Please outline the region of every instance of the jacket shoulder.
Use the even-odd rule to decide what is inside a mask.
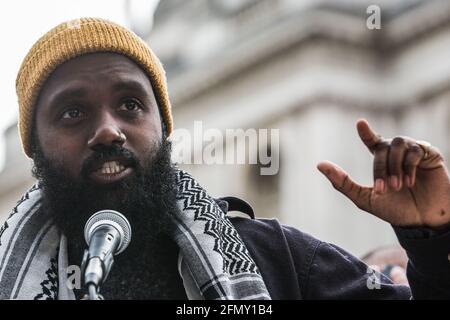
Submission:
[[[230,220],[241,236],[256,243],[263,244],[269,244],[274,241],[278,241],[290,247],[295,250],[303,250],[311,246],[316,247],[322,242],[311,235],[291,226],[281,224],[277,219],[251,219],[239,217],[231,217]]]
[[[236,217],[229,219],[232,223],[241,237],[260,271],[273,298],[278,299],[302,299],[302,290],[306,285],[308,277],[308,273],[313,260],[315,251],[321,242],[315,238],[295,228],[283,225],[276,219],[251,219]]]

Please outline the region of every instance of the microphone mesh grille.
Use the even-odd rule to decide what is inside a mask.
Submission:
[[[108,222],[112,222],[119,226],[123,230],[118,230],[123,236],[120,241],[117,254],[121,253],[129,244],[131,240],[131,227],[127,219],[120,213],[116,211],[112,210],[102,210],[93,214],[87,221],[84,229],[84,233],[85,239],[88,245],[89,245],[91,229],[93,225],[98,223],[105,224],[112,224]]]

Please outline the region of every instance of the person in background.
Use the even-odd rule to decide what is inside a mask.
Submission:
[[[392,280],[392,282],[396,284],[409,285],[406,273],[406,270],[408,262],[408,258],[405,250],[401,246],[395,245],[390,246],[386,246],[377,248],[369,252],[360,259],[374,270],[386,276]]]

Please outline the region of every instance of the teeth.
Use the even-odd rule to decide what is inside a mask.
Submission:
[[[101,169],[101,173],[104,174],[111,174],[118,173],[126,169],[125,168],[125,167],[117,161],[110,161],[104,163]]]

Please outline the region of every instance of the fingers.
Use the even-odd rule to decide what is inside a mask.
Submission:
[[[424,167],[429,163],[428,167],[432,167],[441,157],[439,151],[432,147],[427,149],[429,154],[426,154],[424,147],[420,146],[417,141],[407,137],[396,137],[391,140],[385,139],[378,135],[370,127],[366,120],[362,119],[357,121],[357,128],[359,136],[370,152],[374,154],[373,172],[374,180],[374,185],[373,190],[377,193],[382,194],[389,190],[398,191],[405,187],[412,188],[416,182],[417,167]]]
[[[417,141],[417,143],[422,150],[423,154],[422,160],[419,167],[421,169],[436,169],[437,167],[441,167],[444,160],[442,154],[439,149],[433,146],[431,146],[428,142],[422,141]]]
[[[334,188],[343,194],[351,200],[358,207],[363,210],[368,211],[370,204],[370,199],[372,188],[365,187],[358,184],[353,181],[345,171],[336,165],[327,161],[319,163],[317,167],[321,173],[325,175],[332,184]]]
[[[384,193],[387,189],[388,185],[387,182],[387,178],[389,174],[388,169],[389,146],[389,142],[378,143],[378,147],[374,151],[373,175],[374,177],[374,188],[375,192],[380,193]]]
[[[364,208],[370,207],[370,195],[372,191],[382,194],[388,191],[401,191],[404,187],[413,188],[416,183],[417,168],[424,169],[432,169],[442,166],[442,156],[437,149],[407,137],[396,137],[391,140],[385,139],[375,133],[370,127],[366,120],[362,119],[357,121],[357,128],[359,136],[368,149],[374,154],[373,172],[374,180],[374,188],[363,187],[352,181],[346,172],[337,166],[329,162],[323,162],[318,165],[318,169],[327,177],[336,189],[348,197],[359,207],[365,210]]]
[[[401,137],[397,137],[392,140],[389,152],[388,162],[389,178],[389,185],[393,191],[397,191],[401,189],[403,185],[403,164],[405,160],[405,156],[407,151],[407,143],[405,139]]]
[[[369,151],[373,153],[378,144],[382,141],[382,138],[373,131],[370,127],[368,123],[365,119],[362,119],[357,121],[357,127],[358,133],[360,137],[363,142],[367,147]]]
[[[381,194],[389,190],[394,191],[398,191],[405,187],[411,188],[415,185],[417,168],[424,158],[424,150],[412,139],[404,137],[395,137],[392,141],[384,139],[374,148],[374,162],[373,166],[374,182],[374,191]]]
[[[411,188],[415,185],[416,179],[416,174],[417,168],[424,156],[424,151],[418,144],[414,144],[409,147],[405,157],[404,165],[405,175],[405,179],[406,187]]]

